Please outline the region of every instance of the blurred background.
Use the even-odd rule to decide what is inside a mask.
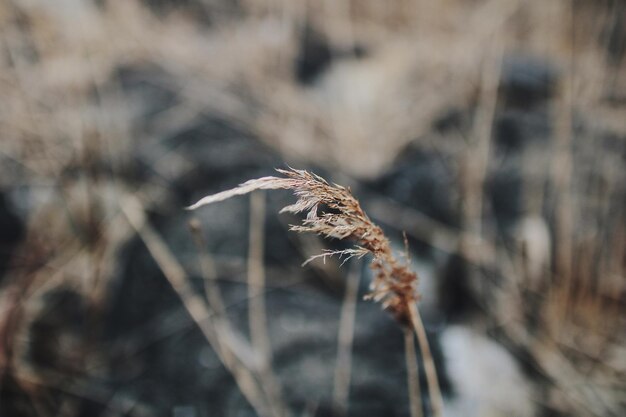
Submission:
[[[300,266],[308,257],[343,244],[287,231],[299,218],[277,213],[294,198],[287,192],[258,193],[189,212],[182,208],[202,197],[285,167],[305,168],[352,189],[374,221],[380,224],[402,254],[404,230],[414,268],[420,275],[421,309],[435,359],[447,416],[626,416],[626,60],[626,4],[619,0],[357,0],[0,0],[0,416],[176,416],[410,416],[405,343],[401,326],[375,304],[362,300],[371,278],[366,262],[329,259]],[[420,371],[423,415],[432,415],[424,374]]]

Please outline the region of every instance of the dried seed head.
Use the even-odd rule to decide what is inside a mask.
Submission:
[[[299,213],[306,212],[306,216],[301,225],[292,226],[291,230],[299,232],[310,232],[324,236],[355,242],[355,247],[346,250],[327,252],[311,257],[308,261],[333,255],[344,256],[346,260],[353,257],[361,257],[367,254],[372,254],[371,267],[375,274],[370,294],[366,297],[381,303],[388,310],[403,324],[407,324],[409,315],[408,304],[418,301],[417,282],[417,275],[409,269],[407,264],[400,264],[394,256],[389,242],[380,227],[373,223],[362,209],[358,201],[348,188],[335,184],[330,184],[320,176],[309,172],[290,168],[286,170],[280,169],[276,170],[285,177],[268,176],[248,181],[235,188],[202,198],[187,209],[196,209],[203,206],[260,189],[291,189],[298,199],[294,204],[284,207],[281,212]]]

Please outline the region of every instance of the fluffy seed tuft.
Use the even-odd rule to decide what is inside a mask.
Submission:
[[[370,266],[375,273],[370,294],[366,297],[382,304],[383,308],[391,312],[398,321],[405,325],[409,324],[409,305],[419,300],[419,294],[417,290],[417,274],[411,271],[405,263],[400,263],[392,252],[390,243],[380,227],[371,221],[349,189],[337,184],[330,184],[320,176],[307,171],[291,169],[276,169],[283,177],[268,176],[247,181],[235,188],[205,197],[188,208],[192,210],[239,195],[243,195],[259,189],[291,189],[298,199],[294,204],[284,207],[281,212],[299,213],[306,212],[306,216],[301,225],[292,226],[291,230],[299,232],[311,232],[322,236],[355,242],[355,247],[339,251],[330,251],[311,257],[306,263],[318,258],[336,255],[346,259],[372,254],[372,260]]]

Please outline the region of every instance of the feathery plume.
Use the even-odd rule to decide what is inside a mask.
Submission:
[[[246,194],[258,189],[291,189],[298,199],[294,204],[284,207],[281,212],[299,213],[306,212],[306,216],[301,225],[291,226],[291,230],[299,232],[310,232],[327,237],[353,241],[355,247],[339,251],[331,251],[311,257],[306,263],[318,258],[324,259],[331,255],[345,256],[344,261],[352,257],[362,257],[368,254],[372,256],[371,267],[374,272],[374,279],[370,294],[366,297],[382,304],[383,308],[391,312],[400,323],[406,325],[410,323],[409,305],[419,300],[417,289],[417,275],[409,269],[407,264],[398,262],[392,251],[390,243],[380,227],[371,221],[349,189],[337,184],[330,184],[320,176],[307,171],[291,169],[276,169],[283,177],[268,176],[247,181],[235,188],[205,197],[188,208],[192,210],[239,195]]]

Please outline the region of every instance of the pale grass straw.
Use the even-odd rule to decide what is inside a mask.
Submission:
[[[354,335],[358,289],[361,276],[360,266],[362,262],[354,262],[351,266],[348,276],[342,306],[338,334],[338,348],[334,379],[333,400],[333,407],[337,415],[342,416],[347,414],[349,401],[349,392],[351,376],[352,362],[352,350]]]
[[[248,306],[250,335],[252,346],[260,355],[260,362],[259,373],[262,380],[262,388],[266,393],[272,414],[278,417],[283,417],[287,411],[281,396],[280,387],[272,369],[271,345],[267,325],[267,317],[265,301],[265,276],[264,255],[265,213],[266,201],[264,192],[251,193],[250,203],[249,247],[248,260]]]
[[[266,327],[264,300],[262,296],[264,292],[264,266],[261,262],[263,250],[263,230],[262,225],[256,225],[258,218],[263,218],[264,212],[263,203],[256,203],[251,200],[250,250],[248,264],[250,327],[252,343],[251,348],[259,355],[258,375],[262,382],[259,387],[267,398],[267,407],[272,416],[277,417],[284,416],[286,408],[280,392],[279,386],[272,372],[269,340]],[[198,219],[193,218],[190,222],[190,229],[195,243],[199,251],[201,268],[205,279],[205,291],[208,303],[217,319],[226,321],[225,308],[221,291],[217,283],[217,278],[214,263],[206,248],[206,243]],[[227,359],[231,356],[229,351],[222,348]]]
[[[424,326],[416,304],[414,303],[409,303],[409,309],[412,326],[417,336],[424,365],[432,408],[434,416],[443,416],[443,400],[439,385],[438,377],[434,363],[434,359],[431,352]]]
[[[223,322],[215,321],[216,315],[209,308],[206,303],[194,290],[185,271],[159,234],[154,230],[146,220],[144,207],[138,199],[129,196],[121,202],[122,210],[131,226],[135,229],[141,239],[171,285],[182,301],[184,306],[218,356],[225,367],[232,375],[239,388],[244,396],[259,415],[263,417],[271,415],[267,400],[253,372],[258,366],[250,348],[241,338],[237,338]]]
[[[421,393],[419,378],[419,370],[417,362],[413,330],[405,327],[404,332],[405,353],[407,373],[407,382],[411,417],[420,417],[424,414],[422,412]]]
[[[194,242],[198,250],[201,271],[204,279],[204,290],[207,301],[213,312],[218,317],[225,317],[225,307],[221,291],[217,282],[217,273],[214,260],[207,251],[206,241],[202,232],[200,221],[196,218],[192,218],[189,223],[189,228]]]

